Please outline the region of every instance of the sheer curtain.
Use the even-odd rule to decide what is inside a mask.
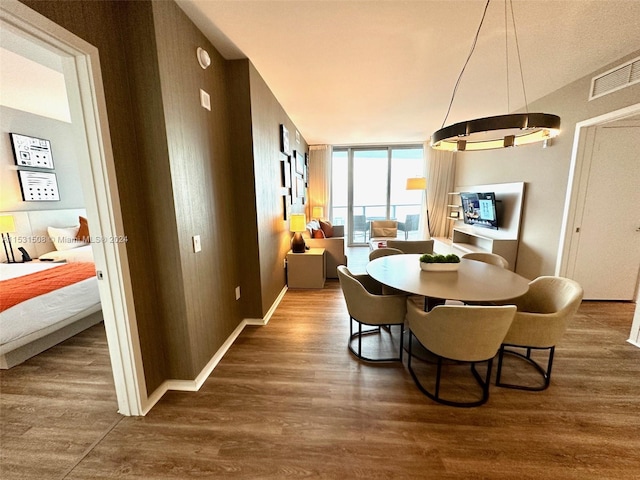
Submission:
[[[308,209],[310,215],[314,206],[320,206],[324,208],[324,218],[330,218],[331,211],[331,172],[332,150],[331,145],[315,145],[309,147],[309,202]]]
[[[429,142],[424,142],[424,148],[425,166],[427,181],[427,185],[426,206],[423,199],[423,211],[428,208],[430,228],[430,235],[433,237],[448,237],[449,231],[449,220],[447,220],[447,206],[450,202],[448,193],[453,191],[455,179],[455,152],[435,150],[430,147]],[[422,231],[428,239],[426,220]]]

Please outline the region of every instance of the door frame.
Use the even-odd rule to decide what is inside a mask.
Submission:
[[[88,160],[79,162],[87,216],[90,223],[92,236],[104,238],[121,238],[125,237],[116,179],[98,49],[25,5],[15,0],[3,0],[0,4],[0,22],[8,29],[60,56],[65,64],[65,84],[77,87],[77,92],[69,92],[72,118],[81,118],[78,127],[86,140]],[[144,415],[148,409],[141,354],[139,345],[129,268],[125,243],[111,242],[93,243],[96,268],[103,278],[99,283],[101,302],[119,412],[123,415]],[[75,105],[71,98],[78,93]]]
[[[584,195],[578,192],[578,182],[582,174],[586,138],[590,127],[597,126],[617,120],[636,115],[640,113],[640,102],[627,107],[600,115],[577,123],[575,129],[564,209],[558,252],[556,261],[555,276],[566,276],[570,262],[572,252],[573,226],[578,209],[585,202]],[[638,301],[640,294],[640,286],[636,291],[635,301],[636,307],[634,318],[628,342],[640,347],[640,305]]]

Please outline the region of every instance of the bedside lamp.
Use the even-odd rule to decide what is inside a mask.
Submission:
[[[15,232],[15,224],[14,219],[12,215],[0,215],[0,230],[1,234],[6,257],[7,259],[7,263],[15,263],[15,258],[12,245],[10,239],[9,232]],[[9,257],[9,250],[11,253],[11,260]],[[6,247],[8,243],[9,248]]]
[[[305,243],[302,234],[306,229],[306,218],[304,214],[291,214],[290,221],[290,231],[295,233],[291,242],[292,253],[305,253]]]
[[[312,209],[312,218],[316,218],[316,219],[320,220],[324,215],[323,207],[321,206],[314,206]]]

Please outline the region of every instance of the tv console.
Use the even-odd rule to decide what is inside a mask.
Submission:
[[[453,253],[459,256],[473,252],[488,252],[500,255],[508,261],[510,270],[515,270],[516,265],[522,209],[524,194],[524,182],[456,187],[456,192],[451,192],[448,201],[448,219],[453,222],[449,238],[441,237],[434,238],[434,252],[443,254]],[[499,230],[467,225],[460,219],[459,205],[452,203],[456,196],[462,191],[481,192],[495,192],[497,201],[502,202]]]
[[[509,263],[510,270],[514,270],[517,258],[518,240],[499,235],[498,231],[488,230],[485,232],[477,228],[454,227],[453,230],[452,238],[434,238],[434,250],[438,253],[452,253],[461,256],[467,253],[478,252],[488,252],[497,254],[505,258]]]

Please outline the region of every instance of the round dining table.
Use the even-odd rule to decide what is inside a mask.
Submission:
[[[369,262],[366,267],[367,273],[378,282],[401,291],[423,296],[432,301],[424,302],[427,310],[436,305],[444,303],[445,299],[458,300],[467,303],[488,303],[499,302],[517,297],[527,293],[529,286],[529,280],[509,270],[479,261],[462,258],[457,271],[423,271],[420,267],[419,254],[400,254],[381,257]]]

